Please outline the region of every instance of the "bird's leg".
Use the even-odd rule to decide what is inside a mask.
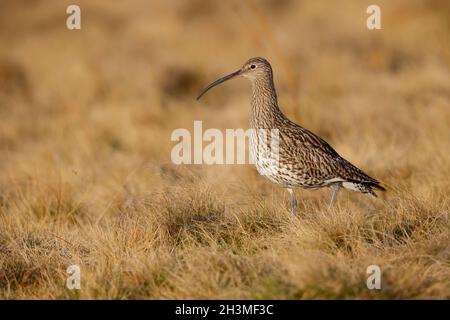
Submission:
[[[331,210],[336,200],[338,192],[341,187],[341,184],[339,183],[334,183],[336,184],[332,184],[331,187],[333,191],[332,197],[329,205],[328,210]]]
[[[294,217],[296,214],[297,206],[297,202],[294,190],[292,189],[287,189],[290,194],[290,199],[291,213]]]

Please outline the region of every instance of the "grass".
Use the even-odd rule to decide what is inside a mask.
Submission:
[[[450,136],[449,7],[446,0],[405,2],[380,1],[383,30],[370,31],[365,28],[367,1],[342,1],[335,5],[314,1],[276,1],[211,3],[205,2],[136,1],[120,3],[78,1],[82,11],[82,31],[65,30],[65,9],[70,2],[18,1],[0,4],[0,299],[236,299],[446,299],[450,298]],[[258,175],[251,165],[172,165],[170,133],[177,128],[192,128],[193,120],[202,120],[204,128],[248,128],[250,85],[236,80],[210,92],[202,102],[195,102],[196,94],[206,83],[237,68],[251,56],[265,56],[273,65],[281,108],[292,119],[325,138],[343,156],[386,184],[388,191],[377,199],[342,191],[332,212],[326,212],[331,190],[298,191],[299,219],[290,217],[288,194]],[[366,268],[375,263],[382,271],[382,290],[368,290]],[[81,267],[81,290],[66,289],[67,267],[75,264]]]

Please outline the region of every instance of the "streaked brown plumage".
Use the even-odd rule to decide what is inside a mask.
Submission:
[[[212,83],[203,90],[197,99],[212,87],[225,81],[240,76],[248,78],[252,84],[252,92],[250,125],[254,133],[261,129],[278,133],[272,138],[277,141],[278,147],[271,144],[270,133],[266,136],[253,133],[250,140],[250,149],[258,172],[282,187],[287,188],[291,195],[291,212],[295,214],[297,204],[293,188],[309,188],[314,189],[324,187],[330,187],[334,190],[329,209],[334,204],[338,192],[341,186],[348,189],[376,196],[372,188],[385,190],[378,181],[372,178],[343,158],[325,141],[313,133],[289,120],[279,109],[273,78],[272,68],[267,60],[258,57],[248,60],[241,69]],[[279,154],[276,163],[268,155],[275,150]]]

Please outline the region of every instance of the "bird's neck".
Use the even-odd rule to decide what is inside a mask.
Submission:
[[[255,128],[259,129],[264,128],[274,128],[276,124],[276,119],[282,115],[278,105],[277,97],[272,75],[252,80],[252,90],[251,111],[250,124],[251,128]]]

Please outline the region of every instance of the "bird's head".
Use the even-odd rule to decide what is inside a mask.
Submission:
[[[270,63],[265,59],[260,57],[256,57],[250,59],[238,70],[211,83],[202,90],[196,99],[198,100],[210,89],[217,85],[222,83],[228,80],[239,77],[244,77],[250,80],[250,81],[254,81],[261,78],[268,77],[272,76],[272,71]]]

